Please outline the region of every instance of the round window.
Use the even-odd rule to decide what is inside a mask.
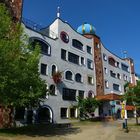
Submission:
[[[60,35],[62,41],[66,43],[70,42],[69,41],[69,37],[67,33],[63,31],[62,31]]]

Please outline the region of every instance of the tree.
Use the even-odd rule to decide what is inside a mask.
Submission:
[[[136,124],[138,124],[138,113],[137,113],[140,107],[140,81],[137,81],[137,85],[136,86],[132,86],[132,84],[128,83],[125,85],[126,93],[124,95],[124,99],[128,102],[126,103],[131,104],[135,107],[136,115]]]
[[[81,118],[85,117],[83,118],[88,119],[93,116],[94,116],[94,112],[96,108],[100,105],[100,102],[94,98],[88,97],[83,99],[79,97],[78,98],[78,106],[80,113],[80,118]]]
[[[31,46],[32,45],[27,45],[27,37],[24,33],[21,27],[21,25],[22,24],[13,22],[7,9],[6,9],[4,4],[0,4],[0,104],[4,106],[14,106],[14,107],[18,106],[30,107],[37,106],[39,102],[39,99],[45,96],[46,90],[46,86],[45,81],[41,80],[38,70],[38,65],[40,57],[40,51],[39,47],[37,47],[33,50]]]

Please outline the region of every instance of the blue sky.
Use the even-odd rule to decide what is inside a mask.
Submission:
[[[92,24],[96,29],[96,33],[101,39],[104,46],[114,53],[121,57],[123,56],[123,51],[127,51],[127,56],[133,58],[135,63],[135,68],[136,72],[140,74],[140,0],[24,0],[23,11],[23,17],[31,20],[43,26],[47,26],[53,22],[56,17],[56,15],[57,7],[60,6],[61,15],[61,19],[68,22],[74,29],[77,29],[77,27],[85,22]]]

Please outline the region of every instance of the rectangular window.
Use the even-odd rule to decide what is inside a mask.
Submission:
[[[75,118],[76,114],[75,116],[75,110],[76,112],[75,108],[70,108],[70,116],[71,118]]]
[[[88,84],[91,84],[92,86],[93,82],[93,77],[89,76],[88,77]]]
[[[79,66],[79,56],[70,52],[68,54],[68,58],[69,62],[71,62],[75,64],[78,64]]]
[[[62,118],[67,118],[67,108],[61,108],[60,112],[61,114],[60,113],[61,117]]]
[[[41,64],[41,74],[43,75],[47,75],[47,65],[42,63]]]
[[[128,66],[122,63],[121,65],[122,69],[123,70],[127,72],[128,72]]]
[[[84,57],[81,57],[81,65],[85,65],[85,61]]]
[[[66,60],[66,50],[62,49],[61,50],[61,59]]]
[[[63,95],[62,96],[63,100],[76,101],[76,90],[73,89],[63,88]]]
[[[110,71],[110,76],[113,76],[111,77],[116,78],[116,73],[115,73],[112,71]]]
[[[77,92],[79,92],[79,96],[82,100],[84,97],[84,91],[80,90]]]
[[[87,46],[87,53],[92,54],[92,48],[89,46]]]
[[[93,69],[93,61],[89,59],[87,59],[87,66],[89,69]]]
[[[113,84],[113,89],[117,91],[118,91],[122,90],[120,89],[120,85],[116,84]]]
[[[105,66],[104,68],[104,73],[107,74],[108,72],[107,68]]]

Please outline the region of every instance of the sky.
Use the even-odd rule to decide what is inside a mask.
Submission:
[[[140,0],[24,0],[23,5],[23,17],[39,24],[42,26],[47,26],[49,25],[55,20],[58,6],[60,7],[60,17],[63,21],[67,21],[75,30],[82,24],[86,22],[87,23],[92,24],[96,29],[96,34],[100,37],[102,42],[106,48],[110,50],[112,52],[121,57],[124,57],[123,51],[127,51],[127,57],[130,57],[134,59],[136,73],[140,74]]]

